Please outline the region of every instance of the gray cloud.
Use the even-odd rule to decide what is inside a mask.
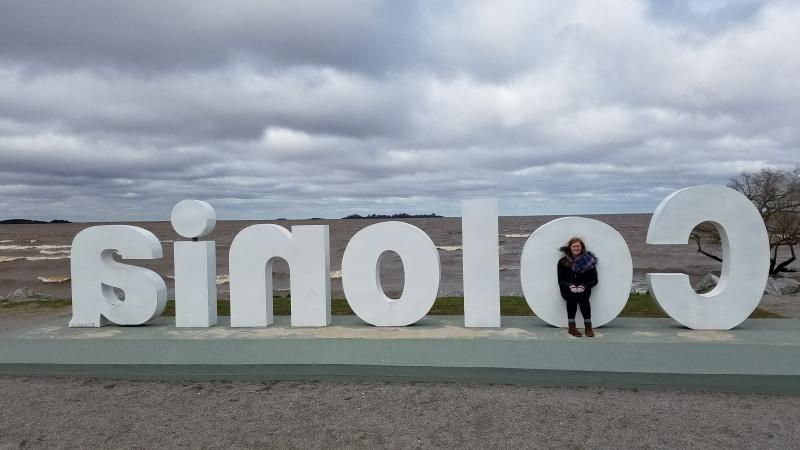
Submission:
[[[328,2],[227,1],[224,7],[202,2],[107,2],[81,0],[68,3],[49,1],[5,2],[0,26],[0,216],[82,220],[166,220],[174,202],[190,197],[209,200],[224,218],[339,217],[352,212],[431,212],[458,215],[460,198],[498,196],[503,214],[630,212],[650,211],[673,189],[701,183],[723,183],[738,171],[797,164],[800,105],[799,5],[789,1],[669,2],[573,0],[555,3],[508,0],[493,2],[394,2],[343,0]]]
[[[168,1],[108,2],[100,0],[79,0],[68,3],[51,1],[5,2],[0,24],[0,54],[8,58],[36,63],[32,68],[43,70],[53,66],[72,68],[110,66],[145,76],[166,70],[211,69],[239,61],[255,61],[278,70],[285,65],[322,65],[382,72],[388,66],[400,66],[414,54],[413,49],[407,54],[417,36],[405,23],[414,21],[417,14],[415,2],[387,2],[348,0],[315,1],[303,0],[291,2],[248,0],[232,0],[223,4],[185,0]]]
[[[672,27],[691,28],[693,32],[708,34],[723,31],[727,28],[752,19],[765,4],[765,0],[672,0],[668,1],[650,0],[648,4],[648,9],[655,19],[668,22]]]

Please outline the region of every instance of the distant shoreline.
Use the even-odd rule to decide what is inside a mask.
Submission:
[[[362,216],[358,214],[352,214],[342,218],[343,219],[397,219],[420,218],[442,218],[444,217],[435,213],[425,214],[418,214],[398,213],[395,214],[371,214],[366,216]]]
[[[29,219],[14,219],[0,220],[0,225],[33,224],[83,224],[88,225],[166,223],[170,222],[169,218],[154,220],[133,219],[113,220],[81,220],[73,221],[58,219],[49,222]],[[652,216],[653,212],[636,212],[632,213],[601,213],[569,214],[542,214],[520,215],[498,215],[499,219],[526,218],[530,217],[545,218],[554,218],[573,216],[592,218],[611,216]],[[261,223],[270,222],[298,222],[314,220],[325,221],[352,220],[345,218],[328,218],[324,217],[292,218],[283,217],[273,218],[243,218],[227,219],[218,217],[217,222],[257,222]],[[437,214],[433,216],[409,214],[407,218],[426,218],[461,219],[461,216],[443,216]],[[361,216],[360,219],[391,219],[393,215],[377,215]],[[397,216],[396,218],[405,218]]]
[[[43,221],[27,219],[8,219],[6,220],[0,220],[0,224],[66,224],[73,223],[69,221],[61,219],[57,219],[50,221]]]

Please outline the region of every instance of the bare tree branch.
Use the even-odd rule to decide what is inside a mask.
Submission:
[[[770,274],[792,271],[788,266],[796,260],[794,245],[800,245],[800,166],[793,169],[785,169],[765,168],[757,172],[743,172],[731,179],[728,186],[740,192],[751,200],[760,213],[767,229],[771,249]],[[698,244],[698,252],[719,261],[719,258],[702,251],[700,241],[708,238],[708,233],[699,233],[695,239]],[[779,248],[786,245],[792,255],[779,263]]]
[[[717,261],[722,262],[722,258],[710,253],[703,250],[701,245],[702,237],[697,233],[692,232],[690,238],[694,239],[696,243],[697,247],[697,252]]]

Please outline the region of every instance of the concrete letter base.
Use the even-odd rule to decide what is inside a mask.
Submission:
[[[373,327],[352,316],[334,316],[332,326],[316,328],[289,327],[289,317],[278,316],[269,328],[230,328],[228,317],[220,317],[218,326],[211,328],[175,328],[173,318],[159,317],[148,325],[136,327],[108,326],[101,329],[68,328],[65,319],[0,335],[0,375],[89,376],[93,377],[181,379],[304,379],[342,378],[450,381],[560,385],[598,385],[740,391],[800,393],[800,321],[783,319],[749,319],[732,331],[694,331],[680,326],[670,319],[641,319],[619,318],[598,331],[596,338],[572,338],[534,317],[503,317],[503,329],[464,328],[462,316],[427,316],[412,327]]]

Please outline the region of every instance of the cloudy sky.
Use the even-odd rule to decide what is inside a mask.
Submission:
[[[167,220],[173,204],[186,197],[210,201],[221,219],[339,217],[350,213],[427,212],[459,216],[462,198],[497,197],[502,215],[650,212],[673,189],[704,183],[723,183],[739,171],[796,165],[800,157],[800,2],[744,0],[385,1],[363,0],[224,1],[0,0],[0,218],[95,220]]]

